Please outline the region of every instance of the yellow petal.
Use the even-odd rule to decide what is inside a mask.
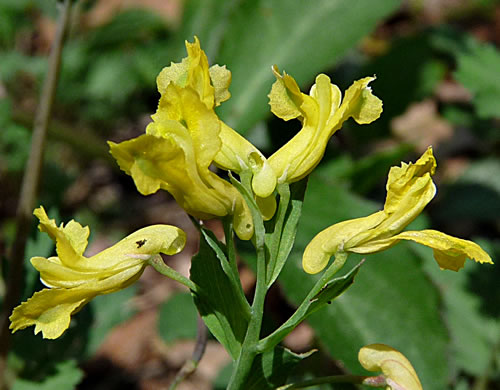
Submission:
[[[30,299],[14,309],[13,313],[9,318],[11,322],[10,329],[14,332],[35,324],[35,334],[42,332],[44,338],[53,339],[58,338],[69,326],[72,314],[94,297],[89,296],[79,291],[68,292],[67,290],[59,289],[45,289],[34,294]]]
[[[382,371],[386,379],[388,389],[397,390],[421,390],[423,389],[417,374],[411,364],[405,356],[394,348],[383,344],[372,344],[361,348],[358,355],[358,359],[362,366],[369,371]]]
[[[342,125],[348,118],[352,117],[360,124],[369,123],[378,118],[382,110],[382,102],[372,94],[368,84],[374,78],[367,78],[357,81],[346,91],[346,96],[340,106],[341,94],[337,86],[331,83],[329,77],[323,74],[318,75],[309,95],[301,93],[294,79],[285,73],[281,76],[275,66],[273,70],[277,79],[272,88],[269,98],[272,112],[279,117],[286,120],[296,118],[300,119],[303,125],[301,130],[286,144],[269,158],[269,162],[276,174],[279,182],[286,182],[290,183],[301,179],[308,175],[317,165],[323,157],[329,139]]]
[[[111,151],[123,170],[123,166],[118,158],[126,154],[126,159],[134,161],[133,166],[138,169],[124,172],[131,175],[138,189],[142,194],[147,195],[152,192],[145,192],[144,189],[152,189],[157,190],[161,188],[169,191],[183,209],[195,217],[204,219],[227,215],[232,207],[230,199],[209,187],[201,177],[197,167],[195,153],[188,137],[184,138],[175,137],[175,142],[170,139],[157,137],[147,134],[113,146]],[[212,175],[223,181],[207,169],[205,173],[208,177]],[[143,187],[143,183],[153,183],[156,185]],[[116,154],[116,150],[120,150],[120,154]]]
[[[208,168],[222,147],[222,142],[220,137],[221,125],[219,119],[212,109],[207,108],[202,102],[196,92],[191,88],[180,88],[173,85],[170,85],[160,99],[158,110],[152,117],[154,122],[148,125],[146,132],[148,134],[159,135],[167,137],[172,133],[176,134],[184,138],[189,137],[191,143],[196,157],[196,163],[199,167]],[[177,121],[179,126],[175,126],[171,121]]]
[[[47,259],[42,257],[33,257],[30,262],[40,273],[42,282],[49,287],[71,288],[98,282],[129,269],[142,265],[147,258],[160,253],[171,255],[178,253],[183,249],[186,240],[185,233],[177,227],[168,225],[152,225],[134,232],[116,244],[89,258],[84,257],[68,266],[68,262],[63,262],[57,257],[51,257]]]
[[[493,264],[491,257],[476,243],[466,240],[450,236],[438,231],[432,230],[424,230],[422,231],[409,231],[403,232],[395,236],[393,240],[410,240],[429,247],[433,248],[434,252],[434,256],[441,269],[447,269],[457,271],[464,266],[464,261],[468,258],[480,263],[488,263]]]
[[[351,249],[345,245],[354,237],[378,225],[385,218],[385,214],[382,210],[367,217],[359,218],[341,222],[329,227],[317,234],[305,248],[302,261],[303,268],[307,273],[314,274],[319,272],[325,268],[332,255],[339,251],[347,251]]]
[[[231,72],[224,66],[214,65],[209,68],[209,73],[214,89],[215,97],[215,106],[219,106],[223,102],[229,99],[231,95],[228,89],[230,85],[231,81]]]
[[[272,69],[272,70],[277,80],[273,85],[270,94],[268,95],[269,99],[269,103],[271,107],[271,111],[278,117],[287,121],[302,116],[301,107],[303,100],[303,95],[294,79],[284,72],[282,76],[275,64]]]
[[[330,79],[325,75],[319,75],[316,79],[316,83],[311,90],[312,96],[301,94],[300,100],[296,99],[300,113],[299,117],[303,123],[302,129],[288,142],[269,158],[269,162],[277,176],[279,182],[295,182],[307,176],[316,166],[320,161],[324,154],[327,143],[332,133],[325,125],[328,119],[337,108],[339,96],[338,88],[330,83]],[[297,85],[291,76],[285,75],[288,79],[293,80],[293,86]]]
[[[276,175],[267,160],[258,149],[238,133],[221,121],[220,136],[222,143],[221,147],[214,160],[218,167],[238,173],[247,171],[251,171],[253,175],[252,182],[252,189],[257,196],[265,198],[271,195],[275,189],[277,180]]]
[[[14,309],[12,314],[9,318],[11,322],[10,328],[13,332],[35,324],[35,334],[42,332],[44,338],[54,339],[60,336],[69,326],[72,314],[80,310],[82,306],[98,295],[111,293],[127,287],[136,281],[140,276],[146,264],[141,265],[123,270],[114,274],[111,276],[102,280],[93,280],[81,286],[73,288],[63,288],[45,289],[36,293],[29,299]]]
[[[275,213],[277,208],[277,204],[276,199],[274,195],[271,195],[265,198],[264,198],[257,196],[255,198],[257,206],[258,206],[264,221],[265,221],[271,220]]]
[[[58,255],[64,259],[63,261],[70,265],[75,262],[79,261],[87,245],[89,233],[89,227],[82,227],[78,222],[70,221],[65,227],[63,223],[59,228],[56,224],[54,219],[50,220],[47,215],[44,208],[41,205],[39,208],[35,209],[33,214],[38,218],[40,222],[38,227],[41,232],[46,232],[56,243],[56,248]]]
[[[173,83],[181,87],[186,86],[188,79],[188,74],[189,62],[188,58],[184,58],[181,63],[171,63],[170,66],[163,68],[159,74],[156,79],[158,91],[161,95],[164,93],[169,84]]]
[[[354,82],[345,93],[345,96],[339,111],[345,119],[352,116],[355,121],[359,124],[368,124],[379,118],[382,112],[382,101],[372,94],[371,88],[367,85],[376,78],[374,77],[367,77]]]
[[[207,56],[200,46],[199,40],[196,36],[193,43],[185,42],[186,48],[188,55],[181,63],[172,63],[161,71],[157,78],[158,91],[163,95],[170,84],[174,84],[179,87],[184,88],[188,86],[195,90],[207,108],[212,108],[229,99],[230,95],[228,89],[231,82],[231,72],[224,66],[214,65],[209,68]]]
[[[231,213],[233,216],[233,223],[234,229],[238,237],[242,240],[250,240],[253,236],[254,230],[253,219],[249,208],[247,204],[244,200],[241,195],[233,186],[228,183],[229,186],[228,189],[231,188],[234,192],[233,197],[234,195],[235,202],[234,207]]]
[[[391,241],[384,241],[383,239],[392,237],[401,231],[418,216],[435,195],[436,189],[431,177],[435,170],[436,164],[430,147],[416,163],[402,163],[402,167],[391,167],[387,184],[387,195],[384,210],[386,217],[378,226],[359,234],[346,244],[352,252],[361,253],[373,253],[386,249],[395,244]]]
[[[432,152],[432,147],[429,147],[419,159],[414,163],[402,163],[401,167],[392,167],[390,170],[388,180],[386,185],[387,195],[384,207],[387,213],[392,213],[399,209],[401,200],[409,190],[411,190],[412,185],[418,178],[432,176],[435,172],[437,164]]]
[[[194,43],[185,42],[186,48],[188,55],[180,64],[173,63],[168,67],[164,68],[157,77],[157,84],[159,93],[163,96],[168,87],[173,84],[179,87],[184,88],[188,86],[195,90],[207,108],[213,108],[214,104],[214,97],[215,91],[211,83],[209,71],[208,60],[203,50],[201,50],[200,43],[196,36]]]
[[[148,150],[155,145],[157,138],[148,135],[144,135],[135,139],[122,142],[118,144],[108,141],[110,152],[117,162],[121,170],[132,177],[136,186],[138,191],[143,195],[149,195],[158,191],[161,187],[162,181],[153,174],[149,175],[143,172],[144,167],[141,169],[141,150]]]

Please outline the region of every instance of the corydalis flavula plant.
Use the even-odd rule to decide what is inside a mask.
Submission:
[[[139,137],[118,144],[109,142],[111,152],[122,170],[132,177],[139,192],[146,195],[162,190],[168,191],[188,214],[199,219],[221,218],[224,226],[225,242],[219,242],[212,233],[198,225],[201,233],[200,253],[193,258],[190,279],[183,278],[161,262],[152,262],[158,252],[170,254],[182,250],[184,235],[179,229],[165,226],[141,229],[109,249],[89,259],[83,257],[88,231],[73,221],[59,228],[43,214],[41,225],[57,242],[58,257],[31,259],[49,290],[44,290],[16,309],[11,318],[14,331],[33,324],[48,337],[58,337],[69,324],[70,315],[96,295],[115,291],[135,281],[147,264],[189,287],[201,316],[210,330],[228,351],[235,363],[228,389],[244,389],[250,379],[261,383],[262,367],[254,368],[254,364],[262,364],[266,359],[254,360],[260,354],[268,355],[268,361],[298,361],[303,358],[279,347],[280,342],[303,320],[332,301],[352,284],[361,263],[339,278],[334,278],[335,273],[345,265],[349,253],[372,253],[385,250],[402,240],[411,240],[432,247],[440,268],[458,270],[468,257],[480,262],[491,262],[490,257],[476,244],[431,230],[402,231],[420,213],[436,192],[432,178],[437,164],[430,147],[419,160],[390,170],[384,209],[367,217],[338,223],[318,234],[306,248],[303,258],[304,269],[309,273],[324,272],[290,318],[264,339],[260,334],[266,294],[280,273],[293,246],[308,176],[321,161],[329,139],[351,117],[359,124],[368,124],[378,118],[382,111],[382,102],[373,94],[369,84],[375,78],[369,77],[356,81],[342,94],[325,74],[318,75],[308,94],[302,92],[293,77],[272,67],[276,78],[269,95],[271,111],[283,120],[299,119],[303,127],[289,142],[267,158],[252,144],[218,118],[214,109],[228,99],[231,74],[224,66],[210,66],[197,38],[193,43],[186,42],[187,57],[163,69],[156,80],[161,99],[151,122]],[[411,388],[420,389],[418,378],[399,352],[372,345],[361,350],[359,359],[366,368],[382,370],[383,376],[368,380],[366,384],[398,387],[404,383],[406,374],[415,379]],[[256,251],[256,284],[254,297],[250,305],[243,291],[236,262],[233,232],[243,240],[250,240]],[[42,294],[60,295],[68,300],[40,303]],[[386,358],[402,362],[402,369],[392,369]],[[218,176],[214,167],[227,171],[230,181]],[[366,377],[350,377],[346,381],[362,384]],[[335,256],[335,261],[328,267],[330,256]],[[64,238],[69,245],[59,244]]]

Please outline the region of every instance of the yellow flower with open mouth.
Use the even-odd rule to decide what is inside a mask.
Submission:
[[[182,88],[191,87],[198,93],[202,102],[211,110],[230,98],[230,94],[228,90],[231,80],[231,72],[224,66],[214,65],[210,67],[206,55],[200,46],[199,40],[196,36],[193,43],[185,42],[188,56],[180,63],[173,63],[161,71],[157,78],[158,90],[162,96],[160,107],[165,99],[164,95],[168,86],[172,83]],[[245,171],[251,171],[254,176],[253,185],[253,190],[258,197],[266,198],[272,194],[276,185],[276,177],[266,159],[258,149],[237,132],[220,120],[220,131],[218,136],[221,141],[220,147],[214,158],[214,163],[221,168],[238,173]]]
[[[216,65],[209,68],[208,60],[196,37],[194,43],[185,42],[188,56],[179,63],[173,63],[161,71],[157,78],[157,85],[161,96],[157,111],[152,117],[153,121],[146,129],[146,134],[131,140],[117,144],[109,142],[111,152],[122,169],[133,178],[139,192],[145,195],[151,194],[160,189],[170,192],[179,204],[191,215],[203,219],[232,215],[235,231],[241,239],[248,240],[253,236],[253,220],[248,206],[239,192],[227,181],[217,176],[210,168],[212,163],[224,169],[240,173],[247,171],[253,175],[255,197],[273,199],[273,192],[276,185],[276,178],[265,157],[249,142],[221,121],[214,112],[214,107],[231,97],[228,91],[231,75],[227,68]],[[261,202],[268,206],[261,212],[269,219],[275,211],[275,202]]]
[[[315,82],[308,95],[301,92],[295,80],[289,75],[284,72],[280,74],[278,68],[274,65],[273,70],[277,80],[273,85],[269,95],[271,110],[275,115],[287,121],[297,118],[302,122],[302,129],[287,143],[269,158],[269,162],[280,182],[291,183],[306,177],[318,164],[324,155],[328,140],[339,129],[345,121],[351,117],[359,124],[367,124],[377,119],[382,111],[382,101],[373,95],[368,85],[375,77],[367,77],[353,83],[346,92],[343,100],[339,88],[330,82],[330,78],[324,74],[317,75]]]
[[[58,338],[69,327],[71,315],[79,311],[85,304],[98,295],[112,293],[130,286],[140,277],[146,266],[149,259],[160,253],[171,255],[178,253],[184,248],[186,237],[184,232],[175,226],[165,225],[153,225],[136,231],[114,245],[91,257],[82,256],[88,243],[89,227],[83,227],[77,222],[73,220],[58,227],[54,220],[49,219],[43,207],[39,207],[33,212],[40,220],[39,229],[49,235],[56,243],[57,257],[33,257],[30,262],[40,273],[41,280],[48,288],[35,293],[32,297],[14,309],[10,319],[13,332],[35,324],[35,334],[42,332],[44,338],[53,339]]]
[[[382,371],[386,384],[386,390],[422,390],[423,388],[417,374],[409,360],[400,352],[390,346],[382,344],[371,344],[361,348],[358,354],[358,360],[365,369],[369,371]],[[370,377],[362,383],[370,385]]]
[[[164,91],[157,113],[152,116],[153,122],[149,124],[144,135],[118,144],[108,142],[111,153],[123,171],[132,176],[138,191],[144,195],[149,195],[161,189],[168,191],[186,212],[198,218],[205,219],[233,215],[235,230],[241,239],[250,239],[253,234],[253,222],[250,211],[241,194],[228,182],[219,177],[210,170],[210,166],[221,145],[221,141],[218,136],[220,132],[220,124],[214,112],[206,107],[195,90],[190,87],[181,88],[171,83]]]
[[[436,189],[431,177],[435,173],[436,163],[431,147],[414,163],[403,163],[401,167],[391,167],[386,187],[387,193],[384,209],[369,216],[340,222],[324,230],[315,236],[305,249],[303,257],[303,267],[306,272],[314,274],[325,268],[331,256],[339,252],[348,252],[366,254],[378,252],[391,247],[402,240],[410,240],[424,245],[433,248],[435,258],[441,269],[448,269],[457,271],[464,266],[465,260],[469,258],[481,263],[492,263],[490,256],[478,245],[473,242],[450,236],[435,230],[409,231],[401,232],[405,227],[416,218],[435,195]]]

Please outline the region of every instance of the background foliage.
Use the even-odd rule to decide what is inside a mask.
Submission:
[[[296,246],[279,282],[267,301],[267,332],[288,317],[292,306],[300,301],[315,278],[303,273],[299,264],[303,247],[320,229],[344,219],[366,215],[381,207],[385,196],[384,184],[389,167],[414,158],[431,143],[438,157],[438,195],[423,217],[414,222],[421,227],[433,227],[461,237],[479,240],[498,264],[500,221],[500,27],[500,2],[493,0],[441,1],[355,0],[242,0],[77,1],[70,36],[63,53],[63,67],[50,129],[39,201],[59,220],[76,219],[92,228],[90,252],[100,250],[131,230],[154,222],[174,223],[187,230],[191,240],[185,252],[170,261],[173,266],[186,273],[198,240],[186,217],[165,193],[143,198],[110,158],[104,140],[120,141],[141,134],[157,104],[155,77],[163,66],[184,57],[184,40],[198,36],[212,63],[226,64],[232,72],[231,99],[220,107],[219,115],[269,154],[297,132],[298,122],[285,123],[271,116],[266,100],[273,78],[270,68],[273,63],[294,76],[305,91],[319,72],[327,73],[343,90],[361,76],[377,74],[372,89],[384,102],[384,114],[375,124],[361,127],[349,122],[331,141],[322,164],[310,180]],[[389,251],[368,257],[352,288],[327,308],[316,313],[285,341],[295,353],[317,348],[321,351],[304,360],[297,375],[330,375],[334,373],[363,373],[355,357],[360,346],[380,341],[401,350],[413,362],[426,389],[500,389],[500,266],[478,266],[469,261],[460,273],[441,272],[427,249],[402,243]],[[17,333],[9,360],[11,380],[16,390],[36,388],[122,388],[160,388],[168,383],[190,353],[196,329],[192,299],[171,282],[146,271],[138,288],[97,298],[76,317],[73,325],[61,340],[43,341],[28,330]],[[31,128],[56,17],[56,1],[28,0],[0,0],[0,251],[3,260],[14,233],[14,216],[22,172],[28,154]],[[197,373],[183,385],[187,388],[223,388],[229,359],[213,340]],[[51,255],[52,243],[34,230],[25,258]],[[253,289],[252,262],[243,245],[241,272],[247,294]],[[36,272],[26,266],[25,298],[41,287]],[[211,222],[215,235],[221,235],[220,225]],[[8,278],[8,263],[2,261],[2,273]],[[0,301],[5,289],[0,283]]]

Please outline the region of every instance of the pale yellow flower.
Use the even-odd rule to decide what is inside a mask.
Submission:
[[[89,230],[73,220],[58,227],[54,220],[50,220],[42,206],[33,212],[40,220],[39,229],[49,235],[56,243],[57,257],[33,257],[30,262],[40,273],[41,280],[48,288],[35,293],[30,299],[15,308],[10,318],[11,323],[10,327],[13,332],[35,324],[35,334],[42,332],[44,338],[53,339],[58,337],[69,327],[71,315],[79,311],[85,304],[98,295],[112,293],[127,287],[133,283],[140,277],[150,258],[161,253],[172,255],[181,251],[184,247],[186,239],[184,232],[177,227],[166,225],[153,225],[134,232],[116,244],[91,257],[85,257],[83,254],[87,246]]]
[[[170,83],[164,90],[157,113],[152,116],[153,122],[146,128],[146,133],[134,139],[117,144],[109,142],[111,152],[122,169],[133,178],[137,188],[143,195],[149,195],[161,189],[168,191],[188,213],[198,218],[205,219],[233,215],[235,230],[241,239],[250,239],[253,234],[253,222],[250,211],[241,194],[228,182],[219,177],[209,169],[215,155],[221,149],[220,123],[214,112],[201,101],[198,93],[190,87],[182,88]]]
[[[359,124],[365,124],[370,123],[378,118],[382,111],[382,101],[373,95],[368,85],[375,77],[367,77],[353,83],[346,92],[343,100],[339,88],[331,83],[327,75],[321,74],[316,77],[316,82],[311,89],[309,95],[302,93],[294,79],[284,72],[280,74],[276,66],[272,68],[277,79],[269,95],[271,110],[275,115],[287,121],[297,118],[302,122],[302,129],[287,143],[269,158],[269,163],[273,169],[280,183],[289,183],[297,181],[307,176],[318,164],[324,155],[328,140],[339,129],[345,121],[351,117]]]
[[[173,63],[162,70],[157,78],[158,89],[162,96],[162,101],[168,85],[174,84],[182,88],[191,87],[198,93],[202,102],[211,110],[231,97],[228,90],[231,80],[231,72],[225,66],[213,65],[210,69],[205,52],[201,49],[199,40],[196,36],[193,43],[186,42],[188,57],[184,58],[181,63]],[[221,127],[218,136],[221,142],[213,161],[218,167],[238,173],[245,171],[251,171],[254,176],[253,183],[253,190],[258,197],[265,198],[272,194],[276,185],[276,177],[266,159],[258,149],[238,133],[221,121]]]
[[[376,372],[382,372],[385,378],[387,386],[384,388],[387,390],[423,390],[423,389],[417,374],[410,362],[402,353],[391,347],[383,344],[371,344],[361,348],[358,355],[358,359],[361,364],[366,370]]]
[[[384,209],[369,216],[340,222],[324,230],[315,236],[305,249],[303,257],[303,269],[309,273],[317,273],[326,267],[331,256],[338,252],[348,252],[366,254],[378,252],[387,249],[402,240],[410,240],[433,248],[435,258],[441,269],[448,269],[457,271],[464,266],[465,260],[469,258],[481,263],[492,263],[490,256],[474,242],[453,237],[435,230],[411,231],[401,232],[406,226],[416,218],[435,195],[436,189],[431,177],[435,173],[436,163],[431,147],[414,163],[403,163],[401,167],[391,167],[386,188],[387,194]]]

